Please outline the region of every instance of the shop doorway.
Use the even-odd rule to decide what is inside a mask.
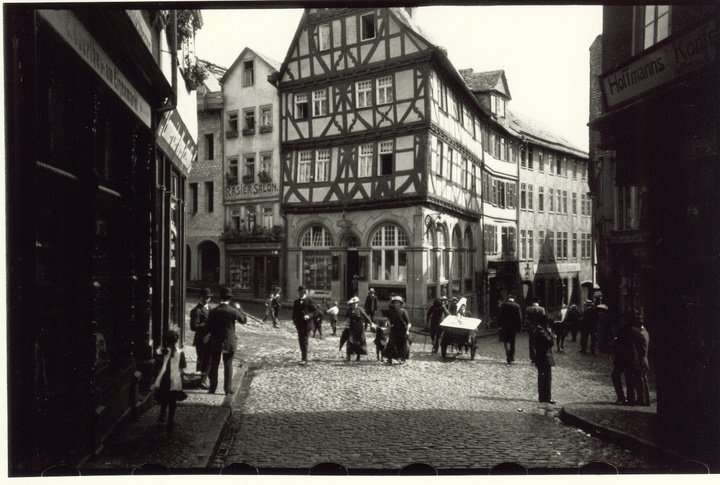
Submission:
[[[254,257],[254,294],[255,298],[266,298],[269,289],[268,285],[268,281],[266,269],[266,258],[262,257]]]
[[[214,243],[210,241],[204,241],[199,245],[200,275],[200,280],[204,282],[213,283],[218,283],[219,281],[220,255],[218,246]]]
[[[346,254],[346,300],[348,300],[358,292],[357,286],[359,279],[353,277],[359,274],[359,255],[357,250],[349,249]]]

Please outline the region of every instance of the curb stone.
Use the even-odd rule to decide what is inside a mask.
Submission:
[[[243,363],[234,370],[232,385],[234,391],[232,395],[226,395],[222,404],[222,412],[215,417],[207,428],[208,430],[200,440],[213,443],[212,449],[201,468],[209,468],[214,460],[223,438],[226,432],[232,417],[234,411],[234,407],[238,400],[241,393],[242,384],[248,370],[248,363]]]

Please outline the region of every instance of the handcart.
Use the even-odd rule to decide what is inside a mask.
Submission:
[[[476,340],[478,329],[481,323],[481,319],[477,318],[465,317],[457,315],[448,315],[440,325],[441,329],[440,342],[442,358],[446,358],[447,349],[449,345],[454,345],[459,351],[464,347],[470,350],[470,359],[474,360],[477,347]]]

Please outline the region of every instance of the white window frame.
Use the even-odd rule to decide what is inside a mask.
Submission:
[[[271,207],[263,207],[263,226],[267,229],[271,229],[273,226],[274,219],[273,208]]]
[[[390,173],[385,175],[391,175],[395,173],[394,145],[394,140],[390,140],[386,141],[379,142],[379,149],[378,162],[377,173],[382,176],[382,156],[389,154],[392,156],[391,169]]]
[[[312,159],[312,151],[307,150],[298,152],[297,171],[297,183],[308,183],[312,181],[311,173]]]
[[[313,117],[328,115],[327,91],[325,89],[321,89],[312,92],[313,104]]]
[[[369,40],[374,39],[377,35],[377,29],[376,14],[374,12],[361,15],[360,20],[360,31],[361,41]],[[371,16],[373,24],[373,29],[372,36],[366,36],[364,28],[364,18]]]
[[[294,115],[295,119],[300,120],[306,120],[309,116],[308,97],[307,93],[294,93],[294,100],[295,110]],[[305,106],[305,116],[301,118],[300,107],[303,103]]]
[[[316,153],[315,170],[315,182],[326,182],[330,180],[331,149],[328,148],[324,149],[318,149]]]
[[[331,41],[330,34],[331,31],[330,24],[321,24],[318,28],[318,47],[320,51],[324,51],[330,49],[331,45]]]
[[[355,83],[356,93],[356,102],[357,108],[367,108],[373,106],[372,93],[373,92],[372,85],[372,80],[367,80],[363,81],[358,81]]]
[[[365,144],[359,146],[358,153],[358,177],[372,177],[373,155],[374,157],[373,143]]]
[[[370,265],[370,277],[372,281],[399,282],[406,282],[408,278],[407,272],[408,260],[407,255],[408,237],[404,230],[395,224],[384,224],[378,228],[371,238]],[[386,267],[387,256],[389,252],[393,253],[393,258],[395,265],[391,268]],[[379,270],[375,276],[375,263],[374,258],[379,250],[380,255]],[[400,257],[401,253],[405,253],[405,269],[404,274],[400,269]],[[385,274],[389,271],[389,277]]]
[[[376,84],[376,93],[377,105],[387,104],[393,102],[393,76],[389,75],[377,79]]]

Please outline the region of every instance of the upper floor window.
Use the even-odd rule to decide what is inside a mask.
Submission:
[[[232,158],[228,160],[228,177],[235,180],[235,182],[237,182],[238,176],[238,159],[236,158]]]
[[[260,124],[261,128],[264,127],[272,127],[272,106],[264,106],[260,108]]]
[[[375,14],[373,13],[361,15],[361,40],[367,40],[375,38]]]
[[[327,94],[326,90],[318,90],[313,92],[313,116],[321,116],[326,115],[328,111]]]
[[[295,95],[295,119],[307,119],[308,115],[308,98],[306,93],[299,93]]]
[[[255,108],[250,108],[243,110],[244,122],[244,130],[255,130]]]
[[[254,84],[254,61],[250,60],[243,63],[243,86],[250,86]]]
[[[261,156],[260,168],[260,172],[263,172],[269,176],[271,174],[272,166],[272,153],[262,153]]]
[[[189,183],[190,195],[190,212],[195,215],[198,211],[198,183]]]
[[[245,173],[243,178],[247,177],[248,179],[252,178],[254,181],[255,171],[255,155],[245,155]]]
[[[394,173],[393,141],[386,141],[380,142],[379,149],[379,175],[390,175]]]
[[[544,173],[544,158],[543,153],[542,151],[538,151],[539,172]]]
[[[491,112],[499,117],[505,118],[505,99],[501,97],[495,95],[491,95],[490,99],[491,107]]]
[[[238,131],[238,115],[237,111],[228,113],[228,126],[226,135],[229,137],[237,137]]]
[[[369,81],[360,81],[356,83],[356,88],[357,108],[363,108],[372,106],[372,81],[368,80]]]
[[[315,182],[324,182],[329,180],[330,164],[330,149],[321,149],[317,151]]]
[[[297,179],[298,183],[305,183],[310,182],[311,178],[311,171],[312,151],[301,151],[298,155],[298,172]]]
[[[372,175],[373,144],[365,144],[360,146],[359,154],[358,167],[358,177],[368,177]]]
[[[211,132],[210,134],[205,134],[205,160],[214,160],[214,136]]]
[[[392,76],[388,76],[377,79],[377,100],[378,104],[382,104],[391,103],[393,100],[393,80]]]
[[[321,24],[318,30],[319,46],[319,50],[322,51],[326,50],[330,48],[330,24]]]
[[[669,36],[670,27],[670,6],[666,5],[648,5],[640,8],[644,8],[643,35],[643,49],[646,49]]]

